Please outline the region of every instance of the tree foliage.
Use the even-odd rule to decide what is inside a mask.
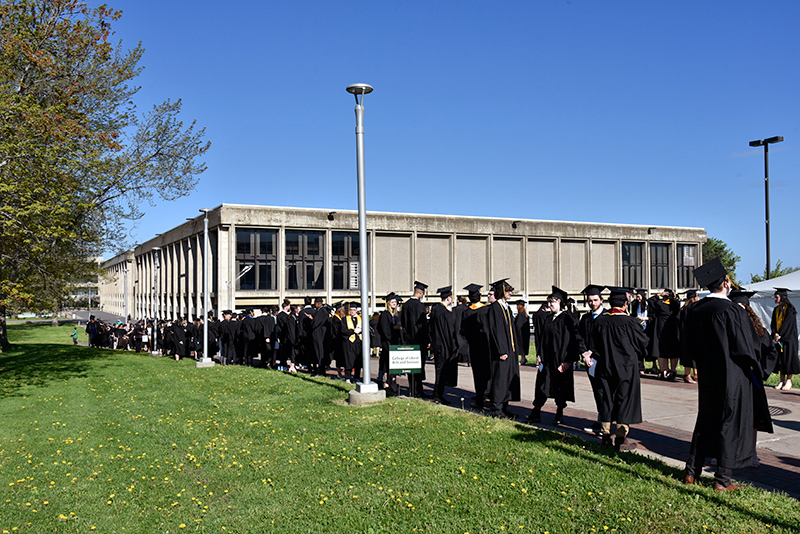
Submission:
[[[769,279],[776,278],[800,270],[800,267],[782,267],[782,260],[777,260],[775,267],[769,272]],[[750,278],[750,283],[757,283],[767,280],[766,266],[764,272],[759,274],[755,274],[751,273]]]
[[[719,258],[732,280],[737,280],[736,271],[737,265],[742,259],[732,251],[725,242],[717,238],[709,237],[703,247],[703,263]]]
[[[122,14],[103,5],[94,8],[79,0],[0,0],[0,320],[5,316],[4,307],[12,300],[35,309],[52,309],[71,281],[85,276],[94,263],[86,260],[99,254],[112,235],[119,239],[125,221],[142,216],[142,203],[176,199],[192,192],[206,165],[199,161],[210,145],[193,122],[187,127],[178,119],[182,101],[166,101],[139,117],[133,99],[139,88],[131,83],[141,71],[139,64],[143,51],[141,44],[126,51],[121,42],[113,43],[111,26]]]

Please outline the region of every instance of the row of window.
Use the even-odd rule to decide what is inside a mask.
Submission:
[[[655,288],[688,288],[695,287],[693,273],[696,263],[696,245],[677,245],[677,283],[673,285],[670,279],[670,245],[663,243],[651,243],[650,248],[650,287]],[[622,283],[623,287],[640,288],[644,287],[644,243],[638,243],[622,242]]]
[[[278,246],[278,230],[258,229],[236,229],[236,272],[240,274],[235,287],[240,290],[277,290]],[[324,290],[324,280],[325,232],[319,231],[287,230],[285,234],[285,252],[286,290]],[[693,274],[697,245],[677,245],[677,283],[673,285],[670,279],[670,244],[653,242],[650,246],[650,285],[654,288],[681,288],[694,287]],[[360,252],[358,233],[333,231],[331,242],[333,290],[358,289],[358,275],[352,276]],[[624,287],[640,288],[644,286],[644,243],[622,242],[622,283]]]
[[[260,230],[236,229],[236,272],[241,274],[236,284],[236,288],[242,290],[277,290],[277,244],[278,234],[277,230]],[[320,231],[286,230],[285,235],[285,253],[286,289],[324,290],[324,281],[325,233]],[[358,289],[357,277],[350,277],[351,264],[357,261],[360,253],[358,232],[333,232],[331,245],[333,289],[338,290]]]

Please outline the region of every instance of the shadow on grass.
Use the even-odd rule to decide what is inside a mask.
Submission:
[[[86,377],[91,369],[96,367],[96,360],[107,360],[113,353],[107,351],[86,347],[58,344],[33,344],[17,343],[9,350],[0,355],[0,394],[7,396],[19,396],[22,388],[32,386],[45,387],[50,383],[77,377]]]
[[[342,392],[347,392],[351,389],[346,382],[339,380],[333,380],[327,376],[325,377],[312,377],[302,373],[288,373],[294,378],[313,383],[314,384],[327,386]]]
[[[615,452],[596,443],[587,442],[579,436],[551,432],[517,424],[518,433],[511,437],[516,440],[528,443],[533,441],[547,446],[588,465],[618,471],[628,476],[637,476],[651,483],[661,485],[682,493],[699,496],[722,507],[727,507],[762,523],[780,527],[791,531],[796,528],[796,524],[778,520],[773,516],[755,512],[748,507],[738,504],[727,495],[713,490],[707,480],[698,481],[697,485],[689,486],[682,483],[684,472],[677,468],[672,467],[656,459],[635,454]],[[633,475],[631,465],[644,465],[656,473],[652,475],[641,472]]]

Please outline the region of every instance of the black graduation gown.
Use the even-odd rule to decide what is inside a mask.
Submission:
[[[647,359],[652,362],[660,357],[670,358],[669,354],[661,354],[662,344],[662,336],[666,323],[672,312],[668,304],[663,301],[657,296],[652,296],[648,301],[648,317],[647,334],[649,338],[648,353]]]
[[[594,342],[593,335],[595,324],[595,320],[593,317],[593,312],[589,311],[582,316],[578,324],[577,332],[578,336],[579,354],[580,355],[587,351],[592,351],[591,357],[597,360],[599,355],[593,349]],[[603,401],[603,399],[611,397],[609,391],[603,391],[603,388],[607,388],[607,383],[600,380],[597,377],[587,373],[593,393],[598,413],[601,413]],[[601,309],[598,315],[598,317],[607,313],[605,309]],[[647,339],[643,329],[639,327],[645,339]]]
[[[480,406],[488,396],[491,373],[489,354],[489,339],[487,331],[487,318],[489,307],[480,303],[474,303],[469,306],[462,316],[462,322],[461,331],[466,340],[468,349],[467,354],[473,375],[474,389],[476,393],[476,401]]]
[[[218,324],[218,331],[221,343],[221,359],[227,362],[233,362],[236,354],[235,341],[235,336],[236,332],[234,322],[230,320],[224,320]]]
[[[749,465],[753,454],[753,368],[760,370],[760,364],[757,359],[751,330],[754,328],[746,311],[726,298],[707,296],[691,307],[687,322],[687,342],[701,378],[698,382],[698,414],[692,441],[690,455],[700,460],[706,457],[716,457],[720,467],[732,469]]]
[[[688,314],[691,306],[696,303],[689,302],[681,309],[678,315],[678,343],[680,364],[686,368],[695,368],[695,363],[691,357],[691,353],[685,343],[687,322]]]
[[[347,370],[357,368],[361,368],[360,359],[362,352],[362,339],[361,335],[355,333],[355,327],[361,323],[359,316],[354,317],[349,315],[341,320],[341,327],[340,336],[342,340],[344,361],[342,366]],[[353,328],[349,327],[348,321],[352,324]]]
[[[380,337],[381,348],[379,362],[379,372],[385,375],[389,373],[389,353],[391,345],[399,345],[400,341],[401,325],[400,326],[399,313],[395,317],[387,310],[383,310],[380,314],[377,322],[376,329]]]
[[[549,311],[540,311],[533,315],[535,328],[540,331],[540,350],[537,354],[543,367],[537,374],[535,389],[538,396],[546,398],[561,398],[565,401],[575,402],[574,391],[574,365],[578,358],[579,347],[575,321],[571,314],[565,311],[556,315]],[[569,362],[571,367],[563,372],[559,372],[558,367]]]
[[[780,330],[777,327],[777,317],[779,306],[773,310],[770,329],[772,334],[778,333],[781,338],[779,341],[777,370],[789,375],[800,374],[800,360],[798,357],[798,343],[797,314],[795,309],[787,306]]]
[[[188,342],[186,333],[186,329],[182,323],[177,322],[172,325],[171,330],[174,342],[174,346],[175,354],[180,357],[185,357],[187,354],[187,346]]]
[[[285,329],[286,331],[284,340],[282,340],[280,346],[283,360],[287,363],[296,363],[298,351],[298,346],[300,342],[301,325],[296,315],[287,315],[285,322]]]
[[[311,330],[310,334],[312,342],[314,359],[310,362],[320,367],[324,367],[329,359],[326,353],[326,338],[329,334],[330,322],[330,316],[327,307],[323,306],[314,311],[314,316],[311,322]]]
[[[754,409],[753,407],[754,427],[759,431],[769,433],[773,433],[774,431],[764,384],[771,374],[777,362],[777,350],[768,331],[765,328],[763,335],[759,337],[755,327],[752,329],[753,343],[757,351],[760,364],[760,369],[753,369],[754,387],[753,391]]]
[[[517,359],[516,336],[512,313],[508,305],[504,306],[502,302],[498,300],[487,306],[486,321],[485,325],[489,340],[489,356],[491,372],[490,385],[490,396],[494,405],[494,411],[499,410],[505,402],[520,400],[519,364]],[[499,358],[503,355],[508,355],[504,361]]]
[[[469,362],[469,353],[467,341],[462,332],[463,315],[468,308],[468,306],[465,302],[454,307],[452,311],[454,319],[454,330],[456,341],[456,345],[455,349],[457,355],[458,361]]]
[[[663,302],[669,308],[669,314],[666,318],[659,340],[659,353],[660,357],[670,359],[679,358],[681,352],[679,342],[679,327],[680,299],[670,299],[669,303]]]
[[[526,356],[529,354],[530,336],[531,332],[530,327],[530,318],[527,313],[518,313],[514,320],[516,331],[516,338],[519,342],[516,344],[517,356]]]
[[[331,328],[333,359],[336,363],[337,367],[343,368],[345,365],[343,338],[341,334],[343,321],[339,316],[334,314],[334,315],[331,319]]]
[[[257,336],[259,344],[259,351],[262,357],[262,365],[266,364],[267,359],[271,359],[273,349],[275,340],[275,328],[276,324],[274,315],[267,313],[269,314],[263,314],[256,318],[257,328]],[[269,343],[267,343],[266,339],[269,339]]]
[[[454,314],[441,303],[437,303],[431,309],[429,326],[431,342],[431,349],[433,353],[436,372],[436,391],[441,394],[443,386],[452,387],[457,386],[458,370],[456,352],[455,321]]]
[[[401,311],[402,337],[404,345],[419,345],[422,361],[422,366],[421,373],[414,375],[418,382],[425,379],[425,363],[428,353],[428,346],[430,343],[428,322],[424,304],[419,299],[411,298],[403,303]]]
[[[615,421],[620,424],[634,424],[642,422],[641,393],[638,361],[646,353],[648,340],[637,319],[624,313],[604,313],[595,319],[592,334],[592,351],[596,361],[595,380],[602,384],[599,389],[601,398],[598,408],[601,422]]]

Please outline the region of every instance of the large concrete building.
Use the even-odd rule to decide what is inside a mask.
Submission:
[[[486,286],[492,281],[506,277],[516,289],[515,294],[532,303],[544,300],[554,284],[575,295],[589,283],[655,289],[669,288],[680,290],[696,286],[691,272],[701,261],[706,232],[699,228],[671,227],[372,212],[367,213],[371,308],[383,305],[382,296],[392,291],[402,296],[410,296],[414,280],[426,282],[431,289],[451,285],[461,294],[467,293],[459,289],[472,282]],[[359,244],[357,211],[350,211],[223,204],[209,211],[211,309],[217,313],[225,308],[240,309],[278,303],[285,297],[298,302],[305,296],[322,296],[327,302],[360,299],[358,266]],[[203,314],[203,214],[196,217],[106,262],[100,291],[104,311],[124,315],[126,302],[132,317],[170,317]]]

